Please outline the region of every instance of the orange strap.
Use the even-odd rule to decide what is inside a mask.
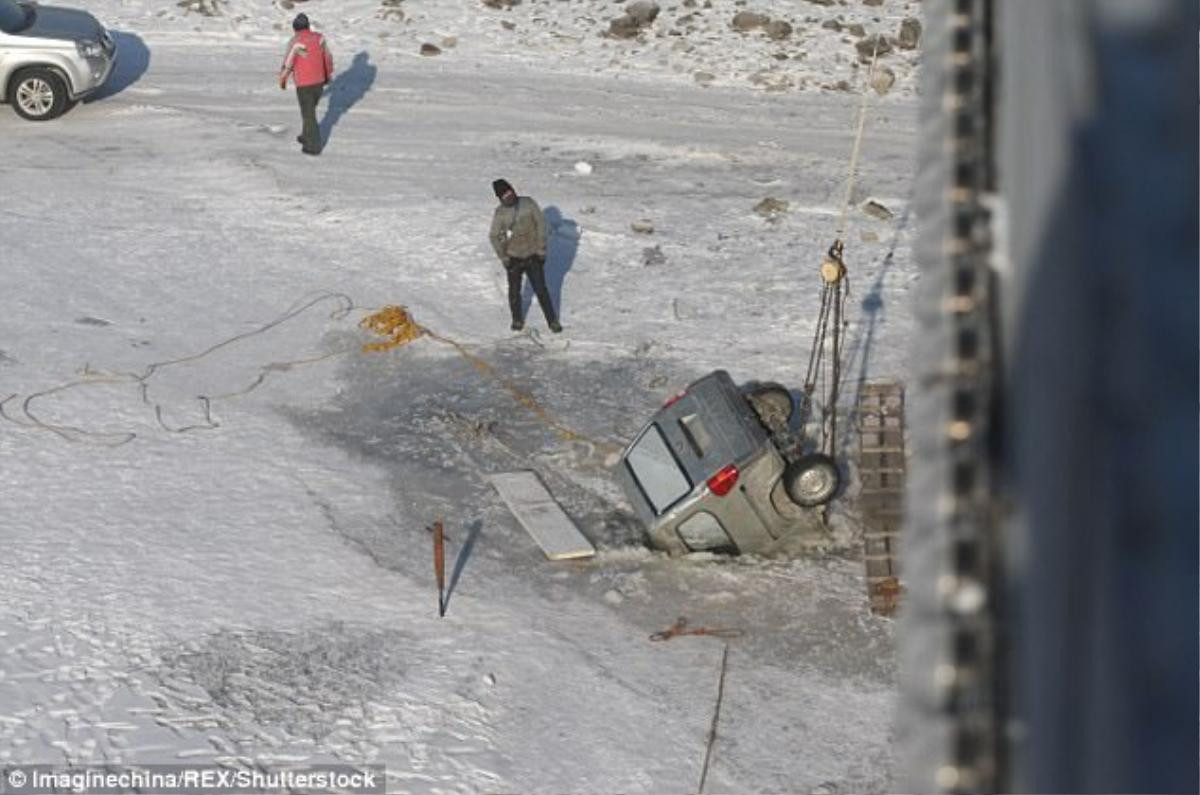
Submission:
[[[650,641],[665,641],[680,635],[704,635],[725,638],[741,637],[744,633],[741,629],[731,628],[708,628],[704,627],[688,628],[686,618],[680,616],[672,626],[665,630],[650,635]]]

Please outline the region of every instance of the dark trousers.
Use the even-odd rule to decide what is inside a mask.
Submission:
[[[544,275],[544,258],[536,255],[525,258],[512,258],[507,268],[508,296],[512,318],[515,322],[523,320],[521,312],[522,304],[521,296],[523,275],[527,275],[531,283],[539,304],[548,323],[553,323],[557,321],[556,313],[551,302]]]
[[[316,114],[316,108],[323,91],[324,86],[320,84],[309,86],[297,87],[296,91],[300,107],[303,125],[303,148],[308,151],[319,151],[321,147],[320,132]]]

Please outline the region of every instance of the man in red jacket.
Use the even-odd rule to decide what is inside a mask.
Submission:
[[[303,123],[303,134],[297,138],[305,154],[316,155],[320,153],[321,147],[320,132],[316,116],[316,108],[325,85],[329,83],[333,70],[332,57],[323,36],[311,30],[307,14],[301,13],[296,16],[293,22],[294,35],[289,43],[279,78],[281,89],[286,89],[288,78],[290,74],[296,87]]]

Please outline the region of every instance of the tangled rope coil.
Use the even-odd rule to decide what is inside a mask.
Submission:
[[[80,378],[23,396],[17,392],[0,399],[0,419],[22,427],[51,432],[70,442],[84,442],[109,447],[117,447],[132,441],[139,435],[133,431],[101,431],[43,420],[32,410],[36,401],[73,390],[104,385],[123,384],[137,387],[143,404],[152,407],[156,421],[163,430],[172,433],[212,430],[220,426],[211,414],[212,402],[244,396],[262,385],[272,374],[323,361],[349,351],[338,350],[305,358],[286,361],[273,361],[259,367],[259,372],[247,385],[221,394],[198,394],[194,396],[203,410],[203,421],[178,427],[166,424],[163,405],[150,397],[151,382],[162,370],[196,363],[217,352],[281,326],[323,303],[331,302],[335,305],[328,317],[339,320],[353,310],[354,302],[346,294],[322,291],[305,295],[278,317],[258,327],[219,341],[198,352],[149,364],[141,372],[121,371],[114,372],[96,371],[86,364],[80,373]],[[10,414],[7,405],[21,397],[19,414]]]
[[[364,318],[359,325],[387,338],[382,341],[366,343],[361,347],[364,353],[386,351],[407,344],[423,335],[426,331],[417,324],[405,307],[389,305]]]
[[[21,418],[11,415],[6,406],[23,395],[13,393],[0,399],[0,418],[18,425],[53,432],[71,442],[84,441],[114,447],[130,442],[138,435],[132,431],[105,432],[44,421],[33,412],[32,405],[36,400],[69,390],[102,384],[128,384],[139,388],[141,400],[152,407],[157,421],[164,430],[174,433],[216,429],[219,424],[211,415],[212,401],[241,397],[259,387],[271,374],[318,362],[354,351],[344,348],[302,359],[271,362],[262,366],[248,385],[220,394],[195,395],[203,410],[203,421],[177,428],[169,426],[164,419],[162,406],[150,398],[148,388],[152,377],[166,368],[195,363],[222,349],[280,326],[323,302],[334,300],[336,306],[329,316],[335,319],[345,317],[354,307],[353,300],[341,293],[322,293],[307,296],[275,319],[257,328],[220,341],[196,353],[150,364],[141,372],[106,373],[85,367],[79,379],[27,395],[20,404]],[[605,455],[621,451],[619,445],[594,439],[559,422],[533,397],[499,373],[493,366],[460,343],[421,326],[404,306],[388,305],[362,319],[358,325],[387,339],[366,343],[361,346],[362,353],[382,352],[405,345],[425,336],[452,347],[480,373],[499,383],[511,396],[565,441],[580,442]]]

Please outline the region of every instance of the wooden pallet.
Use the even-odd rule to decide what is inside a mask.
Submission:
[[[859,500],[864,520],[864,555],[867,590],[871,609],[876,615],[893,616],[903,593],[899,569],[899,540],[903,523],[906,467],[904,438],[905,432],[903,385],[897,382],[864,383],[858,392],[857,425],[859,440],[859,474],[862,487]]]

